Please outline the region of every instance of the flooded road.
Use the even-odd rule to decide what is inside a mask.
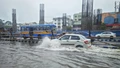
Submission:
[[[39,42],[38,44],[29,44],[16,42],[12,42],[0,41],[0,68],[120,68],[120,50],[98,48],[99,47],[94,47],[91,49],[79,49],[79,50],[72,47],[70,47],[64,46],[66,47],[59,46],[58,48],[57,43],[54,43],[53,47],[49,47],[45,48],[46,47],[40,47],[48,44],[45,44],[46,40],[43,45],[42,43],[40,46]]]

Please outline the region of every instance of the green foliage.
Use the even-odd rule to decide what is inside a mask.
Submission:
[[[100,27],[101,30],[106,30],[107,26],[106,28],[106,24],[102,23]]]
[[[4,28],[12,28],[12,26],[4,26]]]
[[[71,26],[67,26],[66,29],[68,30],[72,30],[72,27]]]

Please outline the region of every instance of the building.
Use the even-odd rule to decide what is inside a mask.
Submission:
[[[59,17],[53,18],[53,24],[57,25],[56,26],[56,29],[59,31],[64,30],[62,31],[69,30],[66,28],[71,27],[72,28],[73,19],[72,21],[71,16],[68,16],[65,14],[64,13],[62,17]]]
[[[19,25],[25,26],[28,25],[30,26],[31,25],[37,25],[39,24],[35,22],[31,22],[27,23],[27,22]]]
[[[73,15],[73,22],[74,20],[73,26],[73,30],[81,30],[81,24],[82,14],[81,13],[77,13]]]
[[[105,24],[106,25],[106,29],[110,29],[115,28],[113,29],[118,28],[120,28],[120,13],[118,12],[109,12],[105,13],[99,13],[101,14],[97,13],[95,17],[94,15],[94,25],[96,25],[95,29],[97,30],[101,30],[99,29],[102,25],[100,24]]]
[[[45,23],[44,18],[44,4],[40,4],[40,13],[39,20],[39,24],[44,24]]]
[[[8,30],[11,28],[12,28],[12,22],[10,21],[6,21],[4,24],[4,28]]]
[[[106,25],[113,24],[120,24],[120,13],[118,12],[119,13],[115,12],[111,12],[107,13],[102,13],[102,21],[101,19],[102,23],[108,24]]]
[[[4,28],[4,20],[0,19],[0,28]]]
[[[53,24],[53,22],[45,22],[45,24]]]
[[[102,13],[102,20],[101,18],[102,23],[106,24],[106,26],[110,28],[110,29],[115,26],[119,27],[120,29],[120,12],[110,12],[108,13]]]
[[[89,32],[92,28],[92,22],[93,8],[93,1],[95,0],[82,0],[82,18],[81,29],[84,30],[89,30]]]
[[[102,9],[95,9],[94,12],[92,22],[92,30],[101,30],[101,27],[100,29],[101,25],[102,13]]]
[[[12,26],[13,32],[16,32],[17,31],[17,27],[16,16],[16,9],[12,9]]]

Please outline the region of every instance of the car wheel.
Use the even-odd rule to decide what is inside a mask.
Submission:
[[[96,37],[99,39],[102,37],[98,36]]]
[[[83,48],[83,46],[81,45],[76,45],[76,48]]]
[[[38,35],[38,39],[41,39],[42,38],[40,34]]]
[[[110,39],[113,39],[113,36],[110,36]]]
[[[95,39],[91,39],[91,43],[95,41]]]
[[[25,39],[27,39],[27,37],[22,37]]]

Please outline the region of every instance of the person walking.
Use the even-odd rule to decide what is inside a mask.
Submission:
[[[52,33],[51,39],[55,38],[54,37],[53,28],[51,31],[51,35]]]

